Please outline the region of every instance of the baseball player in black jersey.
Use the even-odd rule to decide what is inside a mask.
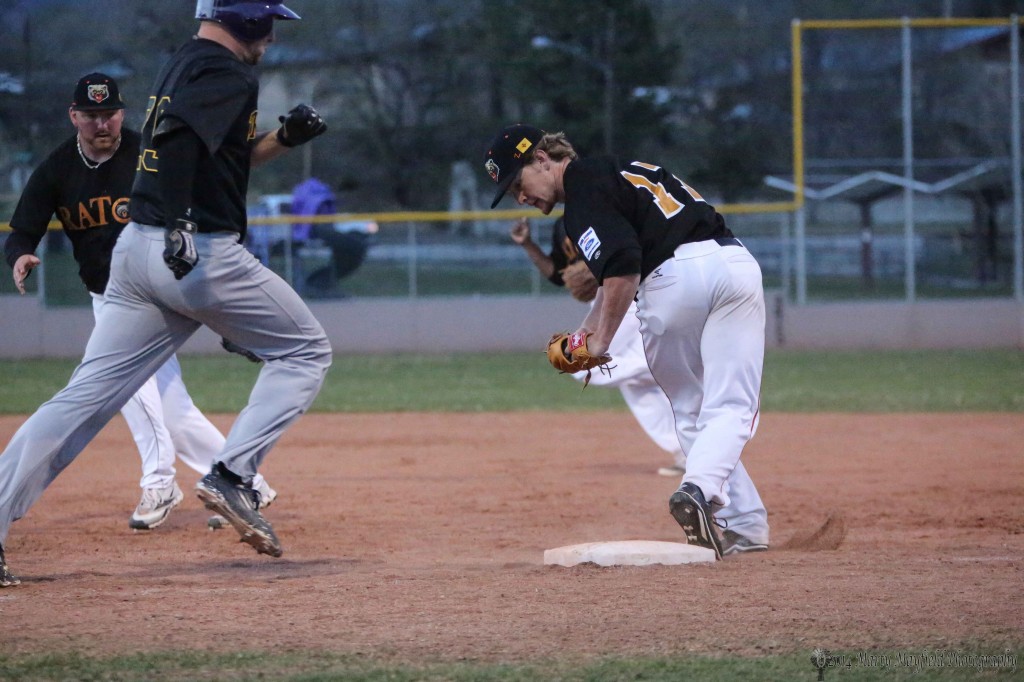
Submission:
[[[671,401],[679,442],[688,459],[681,486],[669,499],[670,511],[690,543],[712,549],[716,556],[767,549],[769,537],[766,509],[740,460],[741,450],[757,429],[764,348],[765,311],[760,269],[756,261],[726,225],[723,217],[688,185],[660,166],[640,161],[626,161],[613,157],[580,158],[563,132],[550,134],[529,125],[515,125],[499,131],[485,156],[485,169],[498,187],[492,208],[508,191],[518,203],[532,205],[546,215],[563,203],[565,230],[600,285],[592,308],[576,332],[592,357],[607,353],[614,335],[634,300],[650,372]],[[712,510],[730,508],[728,530],[719,538]]]
[[[680,449],[671,406],[667,398],[652,376],[647,365],[634,304],[624,317],[609,346],[608,353],[614,357],[614,371],[594,373],[588,384],[598,386],[617,387],[625,403],[647,435],[662,449],[672,457],[672,464],[658,469],[660,475],[681,477],[685,470],[685,455]],[[547,254],[532,240],[528,221],[524,218],[514,224],[510,231],[512,240],[521,246],[541,273],[554,285],[564,287],[579,301],[592,304],[597,292],[597,281],[582,259],[574,243],[565,233],[564,218],[559,218],[553,226],[551,250]],[[571,375],[578,381],[586,381],[586,371]]]
[[[280,1],[199,0],[195,15],[201,22],[197,35],[174,53],[156,78],[144,124],[131,203],[131,221],[122,231],[113,252],[105,299],[83,359],[68,385],[21,426],[0,458],[0,544],[6,543],[11,523],[22,517],[50,483],[74,458],[139,387],[202,325],[248,349],[264,362],[245,409],[239,414],[212,469],[197,483],[197,494],[207,507],[224,517],[256,551],[280,557],[282,547],[269,522],[260,513],[260,494],[252,485],[259,466],[288,425],[304,413],[317,395],[331,362],[331,347],[320,324],[292,288],[255,258],[241,244],[246,228],[245,197],[251,164],[264,162],[323,133],[327,126],[312,108],[301,105],[291,110],[274,133],[258,134],[256,105],[259,86],[252,69],[274,38],[274,21],[300,18]]]
[[[124,226],[129,222],[128,205],[138,157],[140,134],[123,126],[125,108],[116,80],[102,73],[90,73],[78,80],[68,115],[77,132],[58,147],[33,171],[11,219],[12,233],[5,242],[5,257],[11,266],[16,287],[23,294],[25,279],[41,261],[34,253],[46,233],[51,216],[56,215],[71,242],[81,278],[92,297],[96,316],[103,304],[113,247]],[[173,354],[121,409],[142,458],[141,499],[128,521],[131,528],[144,531],[161,525],[184,497],[175,480],[174,455],[198,472],[206,473],[223,447],[225,438],[194,404],[182,380],[180,364]],[[253,481],[267,504],[277,496],[259,474]]]

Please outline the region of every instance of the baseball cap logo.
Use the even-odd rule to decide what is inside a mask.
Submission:
[[[498,182],[500,174],[499,167],[493,159],[487,159],[485,165],[485,169],[491,177],[493,181]]]
[[[484,157],[485,169],[491,178],[497,185],[497,192],[492,203],[493,209],[505,194],[544,137],[544,131],[521,123],[502,129],[492,141]]]
[[[109,98],[109,90],[107,84],[98,84],[94,85],[89,85],[87,89],[87,95],[90,100],[98,104],[103,102]]]

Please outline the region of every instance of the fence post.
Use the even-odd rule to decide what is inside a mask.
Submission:
[[[781,214],[780,227],[780,268],[782,296],[788,301],[791,294],[791,253],[790,224],[795,214],[790,212],[785,212]]]
[[[416,224],[412,221],[408,222],[407,241],[409,247],[408,268],[409,292],[409,297],[415,299],[418,294],[418,283],[417,279],[418,263]]]
[[[904,189],[904,227],[905,249],[905,283],[906,299],[909,304],[916,300],[916,282],[914,240],[914,233],[913,158],[913,133],[911,99],[912,95],[912,78],[911,27],[909,18],[904,17],[902,31],[902,103],[904,176],[906,183]]]
[[[1014,14],[1011,18],[1011,153],[1012,159],[1011,176],[1013,192],[1013,237],[1014,297],[1019,302],[1024,302],[1024,238],[1022,225],[1024,210],[1022,206],[1022,174],[1020,76],[1020,59],[1019,55],[1020,45],[1020,28],[1018,15]]]
[[[796,304],[805,306],[807,299],[806,233],[806,203],[800,205],[795,214],[796,220],[795,252],[796,262]]]

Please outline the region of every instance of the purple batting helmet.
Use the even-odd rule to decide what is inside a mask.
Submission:
[[[214,21],[220,23],[237,39],[243,42],[255,42],[263,39],[272,33],[274,19],[297,20],[301,17],[283,4],[283,0],[197,0],[196,15],[197,19]]]

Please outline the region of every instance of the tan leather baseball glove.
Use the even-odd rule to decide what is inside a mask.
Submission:
[[[583,371],[588,372],[584,381],[584,386],[589,384],[592,369],[605,366],[611,361],[612,357],[606,354],[598,356],[591,355],[586,342],[591,333],[576,333],[562,332],[553,335],[548,344],[547,353],[550,364],[556,369],[563,373],[575,373]]]

